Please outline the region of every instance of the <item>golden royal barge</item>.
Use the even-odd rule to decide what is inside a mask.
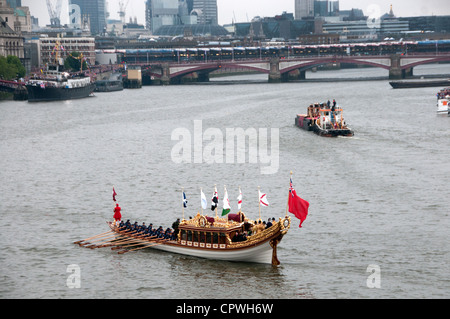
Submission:
[[[290,181],[289,195],[286,210],[286,215],[265,225],[261,218],[261,204],[268,206],[266,194],[260,193],[258,189],[260,199],[259,208],[259,220],[251,220],[241,211],[242,193],[238,199],[238,213],[234,214],[229,213],[230,208],[227,193],[225,188],[223,216],[219,217],[217,211],[217,204],[218,198],[216,188],[213,197],[212,210],[216,210],[216,216],[212,218],[202,213],[207,204],[202,191],[202,209],[194,218],[184,219],[184,208],[188,204],[183,190],[183,218],[172,225],[175,230],[172,234],[170,227],[164,232],[161,225],[157,230],[141,225],[119,222],[122,217],[117,202],[114,217],[115,221],[107,222],[110,230],[106,232],[74,243],[92,249],[109,247],[121,254],[148,248],[152,248],[167,252],[209,259],[240,262],[266,263],[279,266],[280,262],[277,257],[277,247],[291,226],[291,219],[288,215],[288,211],[300,219],[300,228],[308,213],[309,203],[298,196],[292,185],[292,177]],[[116,203],[116,193],[113,187],[113,199]]]
[[[229,214],[226,218],[205,216],[198,213],[194,218],[187,220],[183,219],[178,226],[178,235],[176,239],[164,239],[144,236],[140,233],[120,229],[115,222],[108,222],[111,231],[74,243],[89,248],[99,248],[110,247],[114,250],[119,250],[119,254],[146,248],[152,248],[168,252],[193,256],[202,258],[218,260],[261,263],[266,263],[279,266],[280,262],[277,257],[277,246],[290,228],[291,220],[289,216],[282,217],[270,227],[256,233],[254,231],[244,241],[237,241],[237,236],[254,228],[256,222],[247,218],[243,212],[236,214]]]

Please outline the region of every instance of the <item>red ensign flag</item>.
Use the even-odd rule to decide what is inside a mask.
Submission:
[[[300,223],[299,228],[303,227],[301,226],[303,222],[306,218],[308,214],[309,202],[306,201],[299,197],[296,193],[295,189],[291,188],[289,196],[288,207],[289,205],[289,212],[293,214],[299,219],[300,219]]]

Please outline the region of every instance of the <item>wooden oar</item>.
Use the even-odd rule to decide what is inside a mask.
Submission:
[[[92,240],[89,242],[79,244],[79,246],[83,246],[96,244],[109,241],[113,239],[113,238],[117,236],[118,235],[114,233],[113,235],[107,237],[99,238]]]
[[[112,247],[111,250],[115,250],[120,249],[127,246],[132,246],[136,245],[136,242],[155,242],[154,240],[150,240],[152,239],[156,237],[157,236],[153,236],[153,237],[138,239],[140,240],[134,240],[130,239],[126,241],[120,242],[114,242],[113,245],[117,247]]]
[[[114,235],[104,238],[96,240],[97,241],[88,242],[84,244],[79,244],[80,246],[84,246],[88,244],[95,245],[104,244],[102,243],[117,241],[115,240],[119,240],[122,238],[117,238],[118,234],[114,233]],[[89,247],[88,245],[87,247]]]
[[[74,244],[79,244],[85,241],[87,241],[95,238],[102,237],[107,235],[112,232],[110,231],[94,236],[78,241],[74,242]]]
[[[127,250],[119,251],[118,254],[123,254],[128,252],[135,251],[142,249],[147,248],[158,245],[163,244],[163,243],[168,241],[171,239],[165,239],[167,240],[163,240],[157,243],[153,243],[148,245],[144,245],[144,246],[129,250]]]
[[[114,242],[114,244],[119,245],[127,244],[138,241],[139,242],[153,242],[152,238],[156,238],[156,236],[148,237],[143,236],[139,236],[137,237],[132,237],[125,239],[122,240],[117,242]]]
[[[121,247],[119,246],[125,245],[138,243],[142,243],[144,241],[140,239],[133,239],[135,240],[130,240],[118,243],[111,243],[112,246]]]
[[[127,247],[138,246],[144,244],[146,244],[155,243],[159,241],[159,239],[154,240],[142,239],[140,240],[130,241],[122,243],[119,245],[113,244],[117,247],[112,247],[111,250],[115,250],[122,249]]]
[[[125,242],[137,240],[141,240],[142,235],[138,237],[129,237],[123,238],[123,237],[113,243],[118,244],[125,243]]]
[[[106,239],[112,238],[116,236],[117,236],[117,234],[113,232],[111,234],[105,235],[100,237],[94,238],[90,240],[83,243],[78,244],[81,246],[82,246],[87,244],[96,242],[105,240]]]

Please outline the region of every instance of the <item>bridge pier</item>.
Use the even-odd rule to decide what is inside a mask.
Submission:
[[[412,77],[413,75],[413,67],[408,68],[404,69],[401,68],[401,55],[396,54],[391,56],[391,66],[389,70],[389,79],[397,80],[400,79],[404,79],[408,77]]]
[[[165,63],[161,64],[162,75],[160,79],[162,85],[169,85],[171,81],[170,76],[170,70],[169,63]]]
[[[268,81],[270,82],[268,83],[278,83],[282,82],[282,78],[279,66],[280,59],[278,58],[271,58],[269,64],[270,62],[270,68]]]
[[[398,79],[402,79],[402,71],[400,67],[400,56],[398,55],[391,55],[390,60],[391,58],[391,65],[389,69],[389,79],[394,79],[392,80]]]
[[[403,70],[404,74],[404,78],[412,77],[413,75],[413,67],[409,68]]]
[[[209,82],[210,79],[209,74],[210,73],[204,72],[198,72],[197,82]]]
[[[304,80],[306,79],[306,71],[298,69],[295,69],[282,75],[283,82],[293,81]],[[283,75],[286,75],[284,78]]]

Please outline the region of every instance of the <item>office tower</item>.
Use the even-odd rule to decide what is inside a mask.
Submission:
[[[189,14],[190,14],[193,9],[193,6],[194,0],[186,0],[188,10]]]
[[[154,34],[162,25],[177,25],[179,20],[179,15],[178,17],[179,9],[179,4],[178,0],[147,0],[146,5],[146,27]]]
[[[93,35],[103,33],[106,27],[106,5],[105,0],[69,0],[69,5],[78,5],[80,9],[81,21],[88,19],[90,27],[91,32]],[[73,23],[71,20],[71,24]]]
[[[314,0],[295,0],[295,18],[297,19],[301,19],[307,17],[314,17]]]
[[[191,13],[198,16],[198,24],[207,24],[218,25],[218,15],[217,0],[193,0],[193,9]]]
[[[12,9],[13,8],[20,7],[22,6],[21,1],[22,0],[6,0],[6,1]]]
[[[339,1],[337,0],[315,0],[314,3],[314,14],[316,17],[319,16],[321,17],[336,16],[339,14]]]

